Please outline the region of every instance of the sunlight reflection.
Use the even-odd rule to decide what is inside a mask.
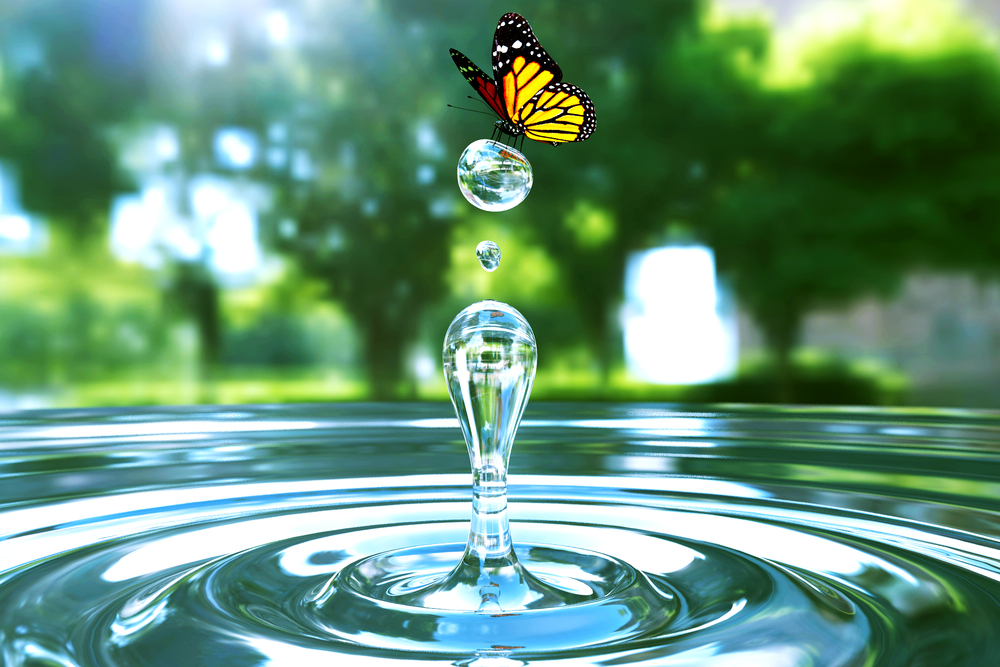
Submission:
[[[26,429],[6,429],[2,431],[5,440],[23,439],[28,440],[95,438],[129,438],[148,435],[172,435],[196,433],[242,433],[249,432],[303,430],[317,428],[319,424],[313,421],[273,421],[263,420],[219,421],[207,420],[196,420],[161,421],[148,423],[98,424],[75,424],[60,426],[35,427]]]
[[[260,667],[285,667],[289,665],[300,667],[329,667],[336,662],[338,657],[325,650],[315,649],[256,636],[247,636],[245,641],[265,656],[264,661],[260,663]],[[350,664],[362,667],[385,665],[385,658],[377,655],[368,655],[358,652],[350,654]],[[432,663],[425,659],[420,660],[394,656],[392,660],[393,664],[403,667],[427,667]],[[456,664],[450,661],[445,664]]]
[[[384,505],[288,514],[211,526],[177,534],[148,542],[118,559],[101,576],[105,581],[116,582],[129,580],[253,548],[257,546],[322,531],[330,531],[374,525],[384,522],[390,516],[394,522],[404,523],[425,520],[434,512],[446,512],[450,509],[457,517],[467,509],[467,503],[439,503],[432,510],[422,505]],[[385,536],[387,549],[393,538]],[[289,565],[295,566],[294,561],[288,561]]]

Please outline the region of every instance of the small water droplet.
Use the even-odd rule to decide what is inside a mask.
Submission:
[[[519,204],[529,194],[533,181],[532,169],[524,155],[515,149],[492,140],[477,140],[468,146],[460,157],[458,165],[458,181],[460,189],[467,200],[475,206],[485,211],[496,212],[508,210]]]
[[[498,245],[490,240],[484,240],[477,245],[476,252],[477,257],[483,269],[489,272],[493,272],[498,268],[501,257],[501,253]]]

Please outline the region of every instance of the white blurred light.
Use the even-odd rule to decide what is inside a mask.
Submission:
[[[218,215],[205,239],[212,250],[212,261],[215,269],[223,273],[238,274],[248,273],[256,268],[261,260],[256,231],[257,223],[254,213],[246,203],[235,200],[227,209]]]
[[[236,185],[231,181],[211,175],[201,175],[190,180],[189,193],[193,217],[201,229],[207,230],[199,247],[199,254],[206,245],[210,251],[212,269],[221,273],[235,275],[244,275],[259,268],[262,258],[257,236],[257,204],[253,191]]]
[[[152,185],[145,188],[142,193],[142,205],[150,212],[155,214],[162,215],[166,212],[167,206],[167,193],[166,188],[160,185]]]
[[[137,176],[150,176],[161,172],[164,166],[177,161],[180,156],[181,148],[177,129],[169,125],[157,124],[150,124],[127,136],[119,155],[122,163],[126,170]]]
[[[431,157],[442,157],[444,153],[444,148],[431,122],[425,120],[416,125],[415,134],[416,145],[419,151]]]
[[[240,128],[223,128],[216,132],[214,140],[214,149],[216,160],[223,167],[240,170],[249,168],[255,163],[258,151],[258,143],[256,135],[251,131]]]
[[[737,336],[734,318],[720,316],[713,252],[700,245],[662,248],[635,254],[629,260],[626,275],[626,306],[623,318],[626,363],[630,373],[648,381],[667,384],[688,384],[712,381],[731,375],[735,369],[737,358]]]
[[[163,233],[163,239],[165,243],[170,249],[173,255],[178,258],[183,260],[192,261],[198,259],[202,253],[202,243],[195,237],[190,229],[185,225],[178,223],[167,226]]]
[[[268,36],[272,44],[279,45],[287,44],[290,31],[290,25],[288,16],[284,11],[278,10],[273,10],[266,15],[265,22]]]
[[[154,144],[156,154],[163,162],[168,162],[178,159],[180,152],[180,143],[175,129],[168,127],[160,127],[155,130]]]
[[[144,205],[144,198],[136,195],[124,195],[116,198],[112,204],[111,223],[111,237],[113,249],[121,256],[134,260],[151,246],[157,221],[154,216],[150,215]]]
[[[205,54],[206,61],[209,65],[219,67],[224,66],[228,64],[230,55],[229,46],[225,39],[217,36],[209,39],[206,45]]]
[[[228,184],[221,179],[211,176],[202,176],[192,179],[189,190],[190,194],[191,209],[196,219],[203,223],[208,223],[230,205],[231,198]]]
[[[312,179],[314,175],[314,169],[312,160],[310,154],[305,149],[298,149],[293,152],[291,166],[291,174],[294,179],[303,181]]]
[[[29,239],[31,235],[31,222],[27,216],[20,214],[5,214],[0,216],[0,237],[12,241],[25,241]]]
[[[418,380],[425,381],[437,377],[438,371],[438,367],[434,358],[425,350],[421,350],[419,354],[415,355],[413,362],[413,368],[414,374]]]

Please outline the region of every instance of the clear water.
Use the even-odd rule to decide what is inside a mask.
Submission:
[[[488,272],[493,272],[499,267],[501,256],[500,248],[494,241],[484,240],[477,245],[476,251],[477,257],[482,268]]]
[[[521,421],[507,479],[510,529],[519,563],[555,589],[585,580],[591,589],[569,591],[591,599],[556,608],[497,611],[428,610],[385,601],[379,586],[448,574],[466,549],[471,501],[468,450],[451,406],[395,404],[36,412],[0,416],[0,661],[4,666],[97,665],[558,665],[975,666],[994,664],[1000,642],[1000,415],[981,412],[726,408],[682,410],[652,405],[530,405]]]
[[[491,140],[477,140],[468,146],[459,158],[457,173],[459,187],[466,199],[475,206],[485,211],[499,212],[511,209],[523,201],[530,191],[533,180],[532,170],[530,164],[523,154],[511,147]]]

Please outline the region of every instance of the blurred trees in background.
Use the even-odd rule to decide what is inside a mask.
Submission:
[[[145,1],[110,0],[99,2],[22,3],[9,10],[10,17],[2,27],[3,91],[7,101],[0,113],[0,159],[14,163],[20,172],[21,200],[26,209],[46,217],[51,224],[69,229],[76,237],[106,234],[109,198],[114,190],[126,187],[127,181],[116,167],[117,156],[106,135],[111,125],[130,121],[136,105],[144,95],[148,66],[143,45]]]
[[[881,34],[864,25],[812,46],[801,64],[805,81],[767,82],[777,64],[774,39],[762,25],[746,46],[733,52],[727,79],[736,90],[741,79],[753,84],[748,108],[736,124],[712,123],[734,133],[727,138],[735,149],[720,166],[731,175],[722,181],[703,220],[704,235],[716,252],[721,271],[731,279],[740,303],[752,313],[777,357],[779,399],[790,400],[790,357],[806,314],[820,306],[843,305],[871,293],[890,295],[909,270],[931,267],[996,269],[995,203],[1000,183],[981,175],[995,171],[1000,149],[1000,72],[995,45],[972,36],[971,24],[939,3],[914,3],[924,11],[923,28],[933,26],[932,38],[916,49],[906,41],[905,26],[881,25]],[[736,34],[746,40],[747,27],[737,25]],[[956,192],[961,192],[962,212],[955,210]],[[758,49],[758,57],[738,57]]]
[[[39,333],[64,327],[26,302],[16,305],[0,281],[0,338],[6,350],[26,350],[0,361],[0,386],[42,385],[59,375],[47,361],[52,355],[110,377],[129,364],[162,364],[174,348],[165,321],[193,322],[206,378],[245,353],[227,353],[226,346],[251,340],[285,350],[266,357],[306,366],[328,356],[291,349],[313,339],[293,323],[326,298],[341,306],[353,325],[370,397],[386,399],[417,396],[412,360],[422,345],[436,351],[450,308],[509,290],[490,282],[488,293],[470,294],[471,273],[455,272],[454,250],[481,218],[458,194],[452,170],[463,146],[490,133],[492,119],[447,109],[471,92],[447,56],[455,46],[486,69],[495,21],[509,7],[493,2],[272,3],[262,0],[240,4],[155,1],[54,0],[24,4],[0,20],[0,159],[18,167],[23,207],[45,219],[57,240],[43,261],[58,265],[65,253],[106,243],[112,197],[156,183],[179,226],[190,233],[192,252],[163,251],[148,273],[166,299],[162,308],[139,301],[119,312],[143,332],[137,352],[97,364],[93,350],[117,345],[84,322],[118,317],[77,286],[58,321],[89,347],[50,352]],[[514,265],[513,251],[544,258],[522,266],[557,268],[541,294],[524,293],[521,308],[548,350],[584,349],[596,369],[593,396],[620,365],[618,314],[628,253],[679,239],[707,243],[740,303],[757,321],[777,362],[773,394],[749,398],[795,400],[791,358],[805,315],[821,306],[845,304],[868,294],[891,294],[909,270],[929,267],[996,272],[1000,230],[994,219],[1000,197],[1000,64],[996,43],[950,3],[913,0],[837,31],[801,29],[789,37],[760,19],[727,16],[720,6],[689,0],[636,2],[627,8],[586,0],[542,3],[525,12],[541,42],[563,67],[565,80],[587,89],[598,109],[598,130],[585,144],[563,146],[527,145],[536,178],[532,195],[514,211],[494,216],[497,231],[519,245],[504,247],[504,267]],[[254,287],[217,266],[224,209],[206,209],[199,183],[255,200],[246,208],[264,255]],[[284,290],[260,321],[272,335],[227,334],[226,294],[239,289]],[[128,140],[151,126],[172,128],[178,148],[152,166],[137,168],[125,158]],[[219,159],[219,131],[227,127],[251,133],[253,158],[236,165]],[[523,272],[504,279],[532,282]]]

